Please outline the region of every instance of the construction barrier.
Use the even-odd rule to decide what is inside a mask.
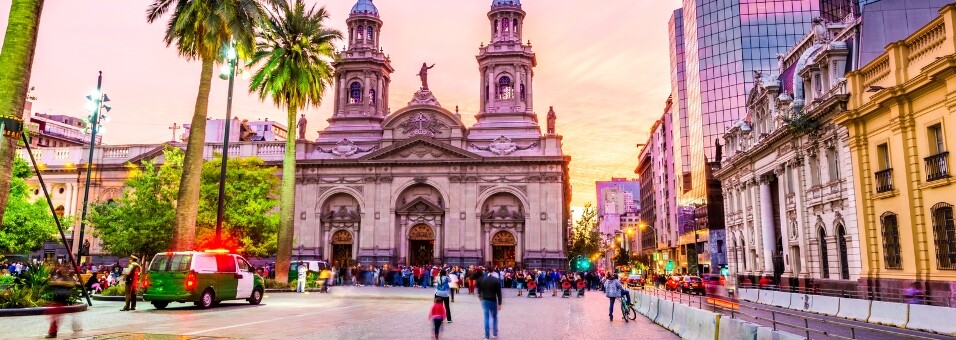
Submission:
[[[687,308],[689,309],[687,325],[687,329],[684,333],[679,333],[682,339],[701,340],[708,340],[717,339],[718,325],[720,318],[718,314],[694,308]]]
[[[669,329],[673,319],[674,313],[674,303],[668,300],[660,299],[658,303],[658,312],[655,319],[653,319],[655,323],[665,328]]]
[[[791,294],[790,304],[789,308],[791,309],[803,311],[810,311],[811,306],[813,298],[813,295],[796,293]]]
[[[730,339],[751,340],[755,340],[757,337],[757,332],[758,326],[754,324],[737,319],[733,319],[728,317],[723,317],[719,319],[719,328],[718,339]]]
[[[640,301],[638,309],[637,309],[639,313],[645,316],[648,316],[649,310],[652,302],[651,299],[656,299],[655,297],[642,293],[638,293]]]
[[[648,307],[648,311],[645,315],[647,318],[653,321],[658,317],[659,311],[659,305],[662,300],[656,297],[650,297]]]
[[[867,321],[871,323],[894,326],[902,328],[906,326],[909,315],[909,305],[907,304],[881,301],[871,301],[870,315]],[[950,320],[950,322],[954,322],[955,320]]]
[[[754,289],[744,289],[742,288],[737,290],[739,298],[746,301],[753,302],[757,302],[758,300],[758,290]]]
[[[689,321],[692,315],[693,308],[686,306],[682,304],[673,304],[673,312],[672,321],[668,328],[680,337],[685,338],[683,334],[687,332],[688,328],[691,324]]]
[[[836,316],[865,322],[869,319],[870,311],[871,301],[865,300],[846,298],[839,298],[839,310]]]
[[[791,294],[786,292],[777,291],[773,291],[773,300],[770,304],[774,306],[785,308],[789,308],[790,306]]]
[[[773,301],[773,291],[767,290],[758,290],[758,298],[757,302],[764,304],[770,305]]]
[[[956,308],[920,305],[909,305],[909,320],[905,327],[909,329],[919,330],[952,336],[956,336]]]
[[[811,301],[810,312],[832,316],[836,316],[840,309],[840,302],[841,298],[835,297],[826,296],[818,295],[813,295]]]
[[[791,340],[806,339],[805,337],[782,331],[775,331],[768,327],[761,326],[757,328],[756,340]]]

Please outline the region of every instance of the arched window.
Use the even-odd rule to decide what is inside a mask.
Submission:
[[[370,26],[370,27],[367,28],[367,38],[370,42],[373,41],[374,37],[374,28]]]
[[[510,31],[510,21],[506,19],[504,20],[503,21],[503,29],[504,33],[509,33]]]
[[[499,20],[496,19],[494,22],[494,33],[497,34],[499,30]]]
[[[353,82],[350,86],[349,104],[357,104],[362,102],[362,85],[358,82]]]
[[[931,211],[933,220],[934,234],[936,246],[936,255],[939,269],[956,269],[956,227],[954,227],[954,213],[952,205],[945,203],[938,203],[932,207]]]
[[[377,104],[376,103],[376,91],[374,88],[370,88],[369,91],[369,102],[373,105]]]
[[[848,257],[848,252],[845,229],[843,225],[839,224],[837,227],[837,242],[840,259],[840,274],[842,280],[850,280]]]
[[[510,77],[506,76],[502,76],[498,82],[498,99],[512,99],[514,90],[512,82]]]
[[[364,39],[363,38],[364,34],[365,30],[364,31],[364,26],[359,26],[357,32],[357,36],[358,40]]]
[[[744,270],[748,270],[747,260],[746,255],[746,242],[745,238],[741,235],[740,242],[740,251],[739,251]]]
[[[486,84],[485,87],[484,95],[485,103],[489,103],[488,102],[490,98],[490,88],[488,84]]]
[[[901,249],[897,215],[891,212],[886,212],[881,217],[883,243],[885,266],[888,269],[902,269],[901,258]]]
[[[515,19],[513,21],[513,29],[516,34],[519,32],[519,26],[518,21],[519,20]]]
[[[826,238],[826,233],[822,225],[818,230],[818,236],[820,251],[820,256],[821,272],[822,278],[827,279],[829,278],[829,262],[827,245]]]
[[[522,84],[520,86],[520,99],[521,101],[525,101],[526,99],[525,86],[526,85]]]

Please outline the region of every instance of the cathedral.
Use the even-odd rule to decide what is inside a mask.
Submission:
[[[566,264],[565,248],[571,195],[568,174],[569,157],[562,152],[562,137],[555,132],[556,116],[552,108],[546,115],[546,131],[543,135],[533,105],[535,55],[530,44],[523,44],[525,14],[519,0],[494,0],[488,13],[490,42],[481,46],[476,57],[481,77],[476,81],[482,104],[474,125],[466,126],[456,107],[454,112],[442,106],[435,94],[441,90],[428,87],[428,71],[434,65],[423,64],[418,74],[422,85],[405,107],[393,111],[388,107],[392,65],[379,44],[384,22],[372,0],[358,0],[348,16],[348,45],[335,61],[334,108],[328,125],[314,142],[299,143],[296,184],[295,223],[293,259],[324,259],[335,265],[373,264],[410,265],[435,264],[541,268],[563,268]]]

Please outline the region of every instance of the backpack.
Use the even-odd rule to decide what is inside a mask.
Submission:
[[[447,291],[449,290],[449,286],[448,281],[449,283],[449,279],[447,276],[440,279],[440,283],[437,287],[437,290],[440,291]]]

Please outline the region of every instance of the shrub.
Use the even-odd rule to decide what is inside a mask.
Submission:
[[[13,286],[3,292],[0,296],[0,308],[24,308],[37,307],[46,303],[44,301],[37,299],[34,292],[29,288],[18,286]]]
[[[265,279],[264,284],[266,289],[288,289],[290,288],[290,284],[286,282],[279,282],[273,279]]]
[[[0,286],[13,285],[15,282],[16,277],[15,277],[11,275],[3,275],[5,276],[0,276]]]
[[[103,290],[100,295],[105,296],[124,296],[125,294],[125,285],[123,284],[117,284],[112,286],[111,286]]]

